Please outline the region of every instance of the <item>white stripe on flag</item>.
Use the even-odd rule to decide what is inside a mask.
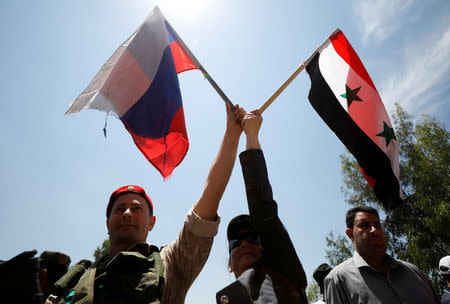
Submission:
[[[85,90],[70,104],[69,108],[65,114],[76,113],[83,109],[95,109],[106,112],[115,111],[120,118],[145,92],[150,86],[157,73],[164,51],[168,47],[169,42],[163,16],[157,6],[138,30],[134,33],[121,45],[101,68],[94,78]]]
[[[339,55],[335,50],[331,42],[327,47],[322,50],[319,59],[319,68],[322,75],[341,105],[349,114],[362,131],[383,151],[388,155],[394,174],[399,178],[399,172],[398,151],[398,144],[396,140],[391,140],[387,148],[385,138],[377,135],[383,131],[383,121],[391,126],[390,120],[377,91],[355,72]],[[357,94],[363,101],[353,101],[349,110],[347,104],[347,98],[340,96],[346,93],[346,84],[352,89],[360,88]],[[374,121],[379,122],[378,129],[374,127]],[[370,119],[358,119],[358,117],[370,117]]]
[[[321,53],[319,59],[319,68],[323,77],[333,92],[343,108],[348,112],[347,105],[347,99],[339,95],[345,93],[345,82],[350,68],[346,62],[337,54],[330,40],[327,47],[323,49]]]

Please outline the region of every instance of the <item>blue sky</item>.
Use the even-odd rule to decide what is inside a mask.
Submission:
[[[0,259],[8,259],[26,249],[57,250],[70,254],[74,262],[84,258],[92,259],[93,250],[106,238],[105,209],[109,194],[120,185],[139,184],[145,188],[154,202],[157,219],[155,229],[149,234],[148,241],[159,246],[175,240],[187,211],[201,194],[208,171],[218,149],[225,127],[224,104],[199,71],[188,71],[179,76],[191,148],[185,159],[166,182],[141,154],[119,120],[108,118],[108,138],[103,138],[104,113],[90,110],[69,116],[63,116],[69,102],[81,93],[103,64],[145,19],[156,4],[205,68],[233,101],[251,110],[259,107],[337,26],[342,29],[365,65],[389,112],[396,101],[414,115],[432,114],[449,126],[450,112],[448,97],[450,90],[450,3],[446,1],[407,1],[389,0],[355,1],[209,1],[203,0],[181,1],[81,1],[0,1],[1,66],[0,157],[0,217]],[[344,216],[348,207],[340,190],[341,184],[339,154],[344,153],[344,147],[311,107],[307,98],[310,85],[309,77],[303,71],[264,114],[261,140],[280,217],[288,229],[309,279],[315,267],[325,261],[325,236],[329,231],[344,232]],[[219,208],[222,221],[207,264],[189,292],[186,303],[211,303],[217,290],[233,281],[233,276],[227,272],[226,225],[233,216],[247,212],[244,187],[238,161]],[[239,151],[246,147],[242,138]]]

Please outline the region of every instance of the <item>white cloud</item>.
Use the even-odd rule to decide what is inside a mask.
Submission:
[[[403,11],[410,7],[414,0],[365,0],[363,1],[359,1],[355,7],[355,15],[359,20],[363,36],[362,40],[365,45],[370,39],[374,39],[378,41],[385,39],[397,30],[401,24],[399,20],[398,16]]]
[[[407,109],[411,111],[415,111],[420,110],[422,106],[427,105],[427,112],[433,109],[435,111],[444,103],[436,101],[436,97],[444,92],[449,90],[450,84],[448,80],[450,76],[450,62],[448,59],[450,51],[450,25],[445,28],[435,31],[436,35],[432,41],[411,41],[411,45],[405,49],[404,68],[395,75],[390,77],[383,85],[382,96],[385,103],[391,105],[395,102],[399,103]],[[433,101],[433,105],[429,104]]]

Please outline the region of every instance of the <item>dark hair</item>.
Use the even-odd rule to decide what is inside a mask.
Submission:
[[[352,229],[354,225],[354,220],[356,213],[361,212],[375,214],[379,220],[380,218],[377,210],[371,207],[365,206],[356,206],[347,211],[346,218],[346,227]]]
[[[327,263],[323,263],[316,268],[313,273],[313,277],[316,281],[318,284],[320,289],[320,293],[323,294],[324,292],[324,280],[325,278],[333,268],[329,265]]]
[[[443,276],[446,281],[449,282],[450,282],[450,274],[444,274]]]
[[[67,273],[68,269],[69,268],[62,264],[50,263],[49,263],[45,261],[40,261],[40,269],[47,269],[47,278],[50,286],[51,286],[59,280],[63,275]]]

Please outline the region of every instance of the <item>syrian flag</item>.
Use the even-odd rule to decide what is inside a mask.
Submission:
[[[401,203],[404,197],[399,183],[399,156],[398,145],[393,128],[388,115],[376,88],[358,56],[341,30],[336,30],[317,50],[305,63],[306,69],[311,79],[311,87],[308,98],[314,108],[326,123],[356,158],[366,179],[378,198],[389,211]]]

